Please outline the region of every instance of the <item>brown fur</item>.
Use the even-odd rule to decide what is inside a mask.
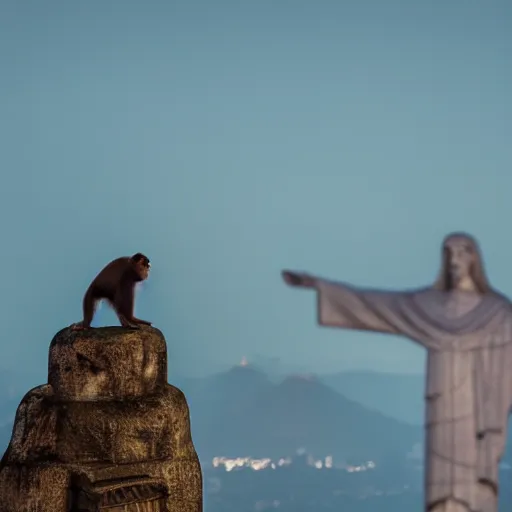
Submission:
[[[114,260],[104,267],[92,282],[85,294],[83,301],[83,321],[72,326],[74,330],[86,329],[90,328],[97,302],[103,299],[107,300],[115,311],[122,326],[126,327],[137,328],[141,325],[152,325],[148,322],[133,317],[135,288],[136,283],[148,279],[150,268],[150,261],[145,255],[138,253],[130,257],[122,257]]]

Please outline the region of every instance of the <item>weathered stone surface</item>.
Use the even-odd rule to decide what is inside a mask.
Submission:
[[[163,490],[167,512],[202,512],[202,479],[200,466],[197,458],[187,461],[161,461],[142,463],[131,465],[101,467],[93,465],[81,465],[50,463],[43,463],[26,465],[14,464],[7,464],[0,471],[0,512],[69,512],[69,502],[83,503],[89,499],[92,503],[115,499],[115,494],[122,496],[133,487],[159,488]],[[139,501],[139,509],[132,509],[141,512],[146,511]],[[90,510],[96,512],[94,508]]]
[[[52,403],[53,392],[51,387],[47,384],[35,388],[28,392],[22,400],[16,413],[11,440],[2,462],[7,460],[19,462],[42,461],[50,461],[56,459],[57,408],[48,405]]]
[[[118,494],[120,501],[133,488],[150,490],[152,488],[156,491],[161,489],[168,512],[202,512],[202,483],[200,466],[197,460],[179,462],[161,461],[116,467],[112,466],[106,467],[71,465],[62,465],[54,463],[44,463],[27,465],[7,464],[0,472],[0,487],[2,491],[0,503],[0,512],[68,512],[70,503],[82,504],[89,503],[113,502]],[[139,509],[133,509],[141,512],[145,512],[139,501]],[[96,512],[94,508],[89,509]]]
[[[14,465],[7,463],[0,468],[0,512],[68,512],[66,507],[68,498],[71,474],[66,467],[56,464],[42,464],[38,466]]]
[[[165,340],[160,330],[145,327],[138,330],[131,330],[120,327],[108,327],[83,331],[73,331],[68,328],[60,331],[51,342],[49,356],[48,382],[52,387],[57,398],[68,400],[113,400],[146,396],[161,391],[167,382],[167,353]]]
[[[10,460],[22,463],[55,460],[72,463],[123,463],[172,458],[187,458],[194,454],[190,435],[189,412],[185,397],[179,389],[167,384],[163,392],[144,399],[131,399],[123,401],[75,402],[61,402],[56,399],[51,386],[45,385],[33,389],[23,399],[18,409],[11,442],[8,451]]]
[[[175,387],[168,385],[163,393],[144,400],[140,399],[121,402],[83,403],[70,403],[62,410],[57,423],[57,459],[67,462],[108,462],[116,464],[134,462],[189,457],[193,455],[193,446],[191,442],[188,408],[183,393]]]
[[[97,512],[99,506],[124,506],[125,512],[202,512],[202,476],[199,461],[191,439],[188,405],[182,392],[162,379],[161,372],[167,366],[165,341],[160,331],[151,328],[138,331],[112,328],[90,330],[77,336],[67,330],[59,332],[52,342],[49,369],[51,383],[34,388],[25,395],[18,408],[10,444],[0,463],[0,512]],[[101,371],[105,377],[98,382],[93,380]],[[123,362],[116,366],[116,357],[124,357]],[[93,368],[98,362],[102,364],[100,372]],[[87,387],[87,391],[79,393],[80,385]],[[86,362],[76,355],[81,353],[87,358]]]

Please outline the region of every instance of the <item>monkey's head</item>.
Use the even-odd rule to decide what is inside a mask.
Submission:
[[[149,275],[151,266],[150,260],[146,256],[141,253],[137,253],[130,258],[134,269],[139,281],[143,281],[147,279]]]

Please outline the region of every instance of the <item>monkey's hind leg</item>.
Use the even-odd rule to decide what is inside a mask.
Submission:
[[[95,292],[93,288],[89,288],[86,293],[83,300],[83,321],[73,324],[71,327],[72,330],[85,330],[91,328],[91,323],[93,319],[98,299]]]

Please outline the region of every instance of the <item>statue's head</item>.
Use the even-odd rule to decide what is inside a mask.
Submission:
[[[493,291],[486,277],[482,259],[478,244],[474,238],[467,234],[463,233],[452,233],[443,240],[441,272],[434,286],[437,289],[445,291],[456,289],[466,291],[474,291],[483,294]]]

